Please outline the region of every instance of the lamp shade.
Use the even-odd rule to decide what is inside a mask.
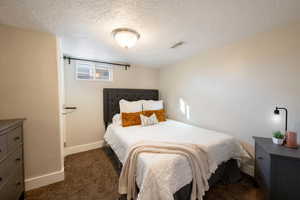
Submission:
[[[280,113],[279,109],[276,107],[275,111],[274,109],[274,114],[277,115],[281,114]]]

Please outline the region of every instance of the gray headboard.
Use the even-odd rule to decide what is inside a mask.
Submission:
[[[103,115],[105,126],[106,128],[108,124],[112,122],[113,115],[120,112],[119,103],[120,100],[123,99],[130,101],[145,100],[158,100],[159,98],[159,94],[158,90],[144,89],[122,89],[108,88],[104,88],[103,91],[103,109],[104,117]]]

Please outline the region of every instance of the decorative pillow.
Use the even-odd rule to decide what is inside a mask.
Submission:
[[[112,119],[112,123],[118,125],[120,125],[121,127],[122,123],[121,116],[120,114],[115,114]]]
[[[148,117],[142,114],[140,114],[141,124],[143,126],[148,126],[153,125],[158,123],[158,121],[156,115],[154,113],[149,117]]]
[[[163,109],[163,101],[161,100],[157,101],[151,100],[144,100],[143,105],[143,110],[147,111],[150,110],[159,110]]]
[[[119,101],[120,111],[120,113],[129,113],[140,112],[142,111],[142,107],[144,100],[134,101],[128,101],[123,99]]]
[[[141,112],[127,113],[123,112],[122,114],[121,112],[122,122],[122,126],[125,127],[139,125],[141,125],[141,120],[140,116]]]
[[[149,117],[153,114],[155,114],[159,122],[161,122],[166,121],[165,110],[163,109],[159,110],[151,110],[143,111],[142,114],[148,117]]]

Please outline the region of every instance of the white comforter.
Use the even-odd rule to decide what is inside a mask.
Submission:
[[[200,144],[208,154],[209,162],[209,166],[211,173],[215,172],[218,165],[232,158],[246,157],[247,155],[238,142],[234,137],[221,133],[189,125],[173,120],[167,120],[156,125],[144,127],[139,126],[123,127],[112,123],[108,128],[104,137],[106,141],[111,147],[117,155],[121,162],[125,162],[129,148],[134,144],[140,141],[157,141],[168,142],[187,143]],[[138,162],[136,182],[140,189],[138,196],[138,199],[143,200],[160,200],[173,200],[173,194],[181,188],[192,181],[192,176],[189,164],[185,157],[179,155],[161,154],[156,154],[144,153],[139,156]]]

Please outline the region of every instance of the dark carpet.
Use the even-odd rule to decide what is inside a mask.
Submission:
[[[61,182],[30,191],[26,192],[26,200],[117,200],[119,197],[118,192],[118,176],[109,157],[107,155],[103,149],[98,149],[69,156],[65,158],[65,180]],[[221,185],[221,184],[211,188],[205,195],[204,200],[263,200],[260,189],[256,188],[252,179],[247,176],[243,176],[243,178],[238,184]]]

